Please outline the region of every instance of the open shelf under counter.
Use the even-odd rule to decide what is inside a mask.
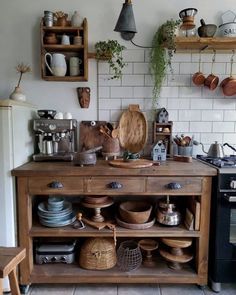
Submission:
[[[113,237],[113,231],[106,228],[101,230],[95,229],[86,224],[86,229],[74,229],[72,225],[65,226],[56,228],[52,228],[43,226],[39,223],[35,222],[32,227],[29,233],[31,237],[92,237]],[[187,230],[185,226],[181,224],[180,226],[176,227],[172,227],[162,226],[155,223],[152,227],[145,229],[141,230],[133,229],[128,229],[121,227],[117,225],[116,228],[116,235],[118,238],[121,237],[139,238],[146,237],[171,237],[175,236],[176,237],[200,237],[200,232],[192,230]]]
[[[31,275],[31,283],[102,283],[151,283],[169,283],[175,281],[179,283],[199,283],[198,276],[192,267],[187,263],[182,270],[174,271],[168,267],[166,262],[157,260],[157,265],[155,268],[141,267],[134,271],[126,272],[120,271],[116,265],[113,269],[103,270],[86,270],[81,268],[76,264],[55,264],[34,265]]]
[[[176,51],[195,50],[213,50],[213,49],[221,51],[231,51],[235,49],[236,49],[236,38],[230,37],[216,37],[210,38],[190,37],[176,37],[175,40]]]

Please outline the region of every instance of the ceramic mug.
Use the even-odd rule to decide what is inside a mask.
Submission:
[[[76,57],[71,57],[69,61],[69,64],[70,76],[78,76],[80,73],[80,65],[82,62],[82,60],[80,58]]]
[[[61,43],[61,44],[66,45],[70,45],[70,39],[68,35],[63,34],[62,36]]]

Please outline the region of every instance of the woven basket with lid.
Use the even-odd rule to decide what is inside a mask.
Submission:
[[[117,261],[116,256],[116,251],[114,243],[114,240],[110,238],[88,238],[84,243],[81,248],[79,259],[79,263],[82,268],[93,270],[102,270],[109,269],[115,266]]]

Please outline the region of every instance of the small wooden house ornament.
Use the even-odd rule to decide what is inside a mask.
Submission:
[[[156,118],[156,122],[159,123],[168,123],[169,116],[168,111],[164,108],[162,108],[158,110]]]
[[[153,161],[166,161],[166,152],[167,154],[166,146],[162,140],[158,141],[154,146],[152,151],[152,155]]]

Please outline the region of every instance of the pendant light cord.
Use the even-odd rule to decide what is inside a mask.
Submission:
[[[143,48],[150,49],[154,47],[146,46],[142,46],[135,43],[134,43],[132,39],[129,41],[135,46],[141,48]]]

